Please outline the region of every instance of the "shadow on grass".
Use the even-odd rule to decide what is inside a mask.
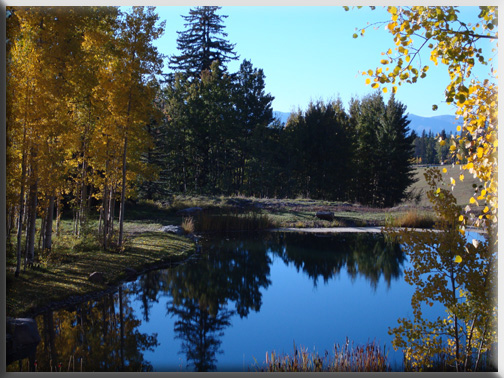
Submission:
[[[180,237],[159,232],[149,232],[131,240],[123,253],[115,252],[96,251],[80,252],[63,252],[71,257],[72,262],[67,259],[61,264],[55,264],[42,267],[29,268],[18,277],[14,277],[14,270],[12,266],[7,269],[7,316],[17,317],[33,312],[39,307],[46,306],[52,302],[61,301],[70,296],[78,296],[107,289],[108,284],[117,282],[125,276],[125,267],[140,270],[143,266],[172,259],[179,260],[193,249],[193,244],[190,240]],[[100,284],[89,281],[89,275],[96,271],[104,273],[105,282]]]

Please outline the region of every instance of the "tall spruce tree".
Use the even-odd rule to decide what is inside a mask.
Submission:
[[[181,54],[170,57],[169,63],[169,67],[176,71],[181,71],[191,74],[189,76],[198,77],[202,71],[210,69],[212,62],[216,60],[223,64],[231,60],[235,60],[239,58],[233,50],[235,45],[228,42],[225,38],[228,35],[224,31],[223,19],[229,17],[226,15],[217,15],[216,12],[222,7],[212,6],[195,7],[189,11],[189,16],[181,16],[188,22],[184,25],[188,30],[178,32],[177,44]]]
[[[343,109],[341,101],[339,100],[328,103],[320,101],[310,104],[305,112],[300,111],[291,115],[287,123],[285,139],[290,148],[289,152],[290,158],[286,170],[291,172],[291,176],[296,181],[291,185],[295,190],[294,195],[303,195],[312,198],[337,199],[343,200],[347,199],[348,188],[351,174],[352,146],[348,131],[349,121]]]
[[[355,171],[353,183],[354,199],[362,204],[383,207],[391,207],[405,198],[408,187],[414,182],[411,164],[414,156],[414,134],[410,134],[408,126],[409,122],[405,114],[406,108],[402,103],[396,102],[393,95],[386,105],[381,94],[377,92],[364,98],[360,101],[353,101],[351,105],[351,114],[354,119],[356,130],[356,151]]]
[[[415,182],[412,161],[414,154],[414,142],[415,134],[411,134],[408,126],[411,121],[407,119],[405,105],[395,100],[395,96],[393,94],[386,105],[384,114],[381,119],[381,127],[378,133],[378,138],[380,151],[378,164],[376,190],[378,193],[376,202],[379,206],[388,207],[392,206],[401,201],[406,195],[407,190],[410,185]]]
[[[237,165],[235,171],[235,179],[233,184],[235,191],[246,189],[249,193],[260,181],[259,176],[264,175],[263,166],[264,155],[259,152],[263,146],[265,136],[263,130],[274,121],[273,117],[272,104],[274,97],[270,94],[265,93],[265,76],[263,70],[254,68],[250,61],[244,60],[241,65],[239,70],[234,76],[234,97],[233,101],[235,105],[235,125],[238,129],[237,141],[238,147],[238,154]],[[258,186],[256,190],[262,190]],[[259,185],[263,186],[264,182]]]
[[[377,132],[380,128],[380,119],[385,111],[385,105],[382,96],[377,93],[367,96],[360,100],[353,100],[350,106],[350,110],[355,126],[356,141],[355,152],[356,159],[354,164],[355,168],[353,180],[353,200],[366,205],[376,205],[375,197],[376,193],[376,176],[377,170],[376,165],[379,160],[379,156],[381,152],[378,145]]]

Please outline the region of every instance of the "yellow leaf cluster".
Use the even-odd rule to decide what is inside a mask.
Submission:
[[[436,65],[446,65],[450,79],[446,86],[445,93],[446,102],[454,105],[458,116],[464,121],[456,140],[452,142],[450,149],[458,163],[462,164],[462,168],[482,182],[486,194],[475,193],[475,197],[484,202],[489,210],[475,221],[475,225],[483,226],[485,222],[496,223],[498,206],[497,193],[498,101],[497,72],[492,65],[492,57],[486,56],[484,50],[477,45],[483,40],[490,40],[497,50],[498,32],[497,28],[498,12],[497,6],[481,6],[478,22],[461,32],[458,6],[390,6],[385,8],[390,15],[390,20],[385,22],[386,28],[393,38],[397,53],[394,57],[390,48],[383,54],[389,59],[382,59],[380,63],[391,67],[386,75],[381,69],[367,70],[367,85],[374,80],[372,88],[378,88],[381,84],[384,91],[387,85],[392,85],[394,94],[402,83],[415,83],[418,79],[426,77],[429,66],[424,64],[416,69],[412,63],[418,59],[421,51],[427,49],[431,60]],[[473,78],[472,72],[476,62],[489,66],[489,78],[482,81]],[[468,151],[467,156],[461,153],[458,146],[462,146]],[[460,175],[458,179],[463,180],[465,175]],[[419,46],[415,46],[415,40],[420,42]],[[442,145],[446,142],[441,140]]]

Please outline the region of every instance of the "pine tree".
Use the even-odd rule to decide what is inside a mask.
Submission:
[[[376,174],[377,172],[376,165],[379,160],[379,156],[381,152],[378,147],[377,132],[380,128],[380,120],[385,111],[385,105],[382,97],[378,92],[365,97],[361,100],[356,100],[351,103],[351,112],[355,126],[356,136],[356,141],[355,154],[356,158],[353,184],[354,200],[365,205],[376,205],[376,191],[375,191],[377,180]]]
[[[354,101],[351,105],[351,113],[355,123],[357,134],[356,138],[354,186],[354,198],[363,204],[382,207],[389,207],[401,201],[406,194],[407,188],[414,182],[411,165],[414,154],[413,135],[409,134],[408,121],[405,115],[406,108],[403,104],[396,102],[393,94],[386,105],[380,92],[376,92],[360,101]]]
[[[290,117],[286,126],[286,141],[290,149],[289,153],[290,158],[287,170],[292,172],[294,180],[295,196],[300,194],[312,198],[336,199],[347,200],[352,157],[351,141],[349,135],[349,121],[344,111],[340,100],[328,103],[320,101],[310,104],[305,112],[299,111]]]
[[[235,60],[239,58],[233,50],[235,45],[228,42],[222,37],[227,37],[227,33],[224,32],[223,18],[227,18],[226,14],[222,16],[215,14],[221,7],[213,6],[195,7],[189,11],[189,16],[181,16],[188,22],[184,25],[188,30],[178,32],[179,36],[177,39],[178,48],[182,53],[177,56],[172,56],[169,61],[169,67],[177,71],[187,72],[193,77],[198,77],[203,70],[209,69],[213,61],[218,60],[220,64],[224,64],[231,60]]]
[[[381,121],[381,127],[378,134],[378,140],[380,149],[376,191],[378,192],[379,201],[379,205],[385,207],[390,207],[401,201],[406,195],[406,191],[411,184],[415,182],[412,164],[413,154],[413,141],[415,136],[410,134],[408,126],[410,122],[405,114],[406,110],[406,106],[399,102],[394,101],[396,96],[392,95],[387,103],[385,111]]]
[[[249,183],[248,190],[261,188],[250,188],[250,176],[256,176],[264,174],[256,171],[262,166],[263,154],[259,155],[258,150],[263,142],[263,133],[260,131],[265,128],[273,121],[272,102],[274,98],[271,94],[265,94],[265,76],[263,70],[254,68],[250,61],[244,60],[241,65],[239,72],[235,75],[234,92],[234,101],[236,109],[236,120],[235,124],[239,128],[238,133],[238,157],[235,167],[234,191],[243,190],[245,184]]]

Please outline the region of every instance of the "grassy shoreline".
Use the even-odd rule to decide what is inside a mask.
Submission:
[[[21,274],[18,278],[14,278],[15,256],[12,245],[7,244],[7,311],[7,315],[12,317],[27,316],[50,304],[61,304],[110,289],[126,278],[125,268],[135,269],[140,273],[145,269],[179,263],[185,260],[195,248],[194,243],[187,238],[159,231],[162,225],[182,225],[183,218],[177,211],[190,207],[201,207],[208,217],[209,232],[216,231],[214,226],[219,223],[222,228],[236,227],[239,219],[248,229],[261,228],[314,228],[383,226],[387,223],[397,227],[433,227],[433,212],[424,199],[415,203],[407,203],[388,209],[381,209],[335,201],[314,200],[305,198],[288,199],[260,198],[237,196],[204,196],[174,195],[162,201],[144,201],[128,204],[126,213],[125,232],[127,236],[125,249],[121,252],[103,252],[92,231],[79,238],[72,235],[71,220],[62,221],[60,236],[54,238],[53,250],[49,256],[39,256],[38,265]],[[465,204],[473,189],[471,180],[466,180],[463,185],[458,185],[455,193],[460,203]],[[105,284],[99,284],[89,281],[88,276],[95,271],[105,272]],[[317,211],[330,211],[334,213],[333,220],[323,220],[316,217]],[[414,188],[419,194],[425,189],[425,183],[419,179]],[[97,229],[96,220],[90,220],[86,227],[90,230]],[[448,167],[447,176],[460,172],[458,167]],[[425,169],[421,168],[416,171],[419,178]]]
[[[45,255],[41,252],[37,252],[35,265],[23,272],[22,265],[20,277],[14,278],[16,261],[14,249],[14,235],[7,247],[6,282],[6,315],[10,317],[33,316],[48,308],[57,308],[77,303],[113,289],[122,281],[128,278],[125,269],[135,269],[139,274],[146,270],[171,266],[186,260],[195,249],[194,242],[188,238],[160,231],[163,225],[182,225],[183,217],[176,212],[186,207],[199,206],[211,215],[231,212],[234,217],[230,222],[235,224],[242,214],[252,211],[252,223],[257,220],[262,221],[266,218],[272,222],[265,228],[270,228],[271,224],[280,227],[332,227],[354,225],[362,226],[382,224],[388,215],[386,211],[333,202],[302,199],[287,200],[246,198],[242,197],[210,197],[176,196],[169,203],[147,201],[136,204],[129,204],[125,226],[125,247],[123,251],[103,251],[94,233],[97,227],[96,220],[89,220],[81,237],[73,236],[71,219],[61,221],[60,235],[53,238],[53,247],[51,253]],[[335,219],[331,221],[316,219],[315,212],[324,209],[335,211]],[[104,273],[105,282],[100,284],[89,281],[89,275],[96,271]],[[219,224],[213,218],[210,223]]]
[[[195,250],[194,242],[187,238],[158,231],[147,231],[130,236],[124,251],[120,252],[98,250],[75,250],[57,253],[58,259],[49,263],[39,263],[23,272],[23,267],[18,278],[14,277],[15,266],[11,262],[7,264],[7,271],[6,316],[11,317],[21,317],[32,316],[49,308],[56,308],[77,303],[115,289],[120,282],[127,279],[128,275],[125,269],[133,269],[139,274],[148,270],[173,266],[187,260]],[[104,272],[104,283],[97,283],[89,281],[89,275],[95,271]]]

